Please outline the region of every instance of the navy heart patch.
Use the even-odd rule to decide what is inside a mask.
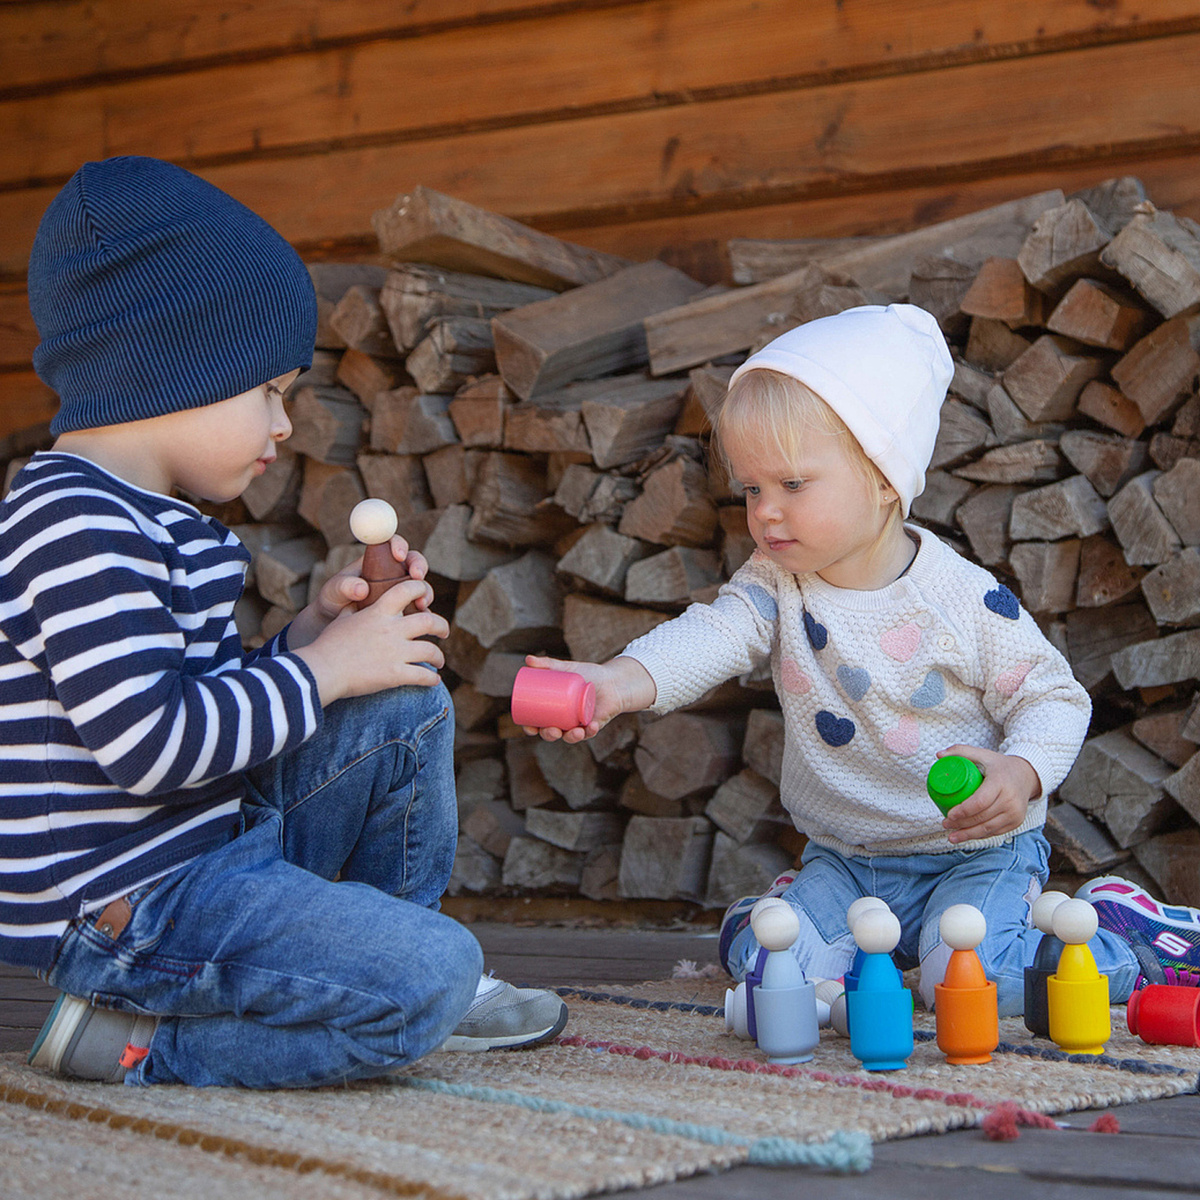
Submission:
[[[827,710],[820,710],[815,717],[815,722],[818,733],[827,744],[833,747],[839,747],[845,745],[851,741],[855,734],[856,728],[853,722],[847,718],[839,718]]]
[[[1019,603],[1015,595],[1005,586],[1001,584],[996,588],[987,592],[984,597],[985,606],[991,611],[1003,617],[1013,620],[1017,620],[1019,616]]]
[[[866,694],[871,684],[871,676],[865,668],[859,667],[852,667],[842,664],[837,667],[837,675],[843,689],[851,700],[857,702]]]
[[[818,622],[806,611],[803,615],[804,626],[809,640],[814,649],[819,650],[823,649],[827,643],[828,633],[827,628]]]

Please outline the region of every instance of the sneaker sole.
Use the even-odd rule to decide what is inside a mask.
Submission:
[[[28,1065],[50,1071],[57,1072],[64,1057],[81,1022],[90,1009],[90,1005],[82,999],[62,993],[59,997],[46,1020],[27,1058]]]
[[[445,1051],[455,1051],[478,1052],[494,1049],[514,1049],[536,1045],[557,1036],[566,1026],[569,1014],[564,1004],[559,1016],[553,1025],[533,1034],[527,1032],[503,1037],[472,1037],[468,1035],[453,1034],[438,1049]]]
[[[1075,898],[1083,899],[1093,904],[1103,902],[1113,904],[1150,918],[1166,926],[1200,933],[1200,925],[1192,918],[1172,917],[1171,912],[1191,912],[1196,911],[1180,905],[1166,905],[1153,899],[1142,888],[1119,876],[1105,876],[1086,882],[1075,894]],[[1112,890],[1104,890],[1113,884]]]

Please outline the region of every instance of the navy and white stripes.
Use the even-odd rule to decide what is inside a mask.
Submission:
[[[297,745],[318,729],[321,718],[315,683],[301,660],[273,643],[252,655],[244,655],[233,619],[249,556],[233,534],[185,503],[130,486],[77,456],[38,454],[18,477],[0,512],[0,960],[46,969],[66,923],[94,903],[124,893],[228,839],[237,824],[243,771]]]

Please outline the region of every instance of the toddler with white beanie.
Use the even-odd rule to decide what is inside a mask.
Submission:
[[[921,993],[930,1007],[950,953],[939,937],[939,917],[951,904],[971,903],[987,917],[987,937],[977,950],[989,977],[997,981],[1001,1014],[1021,1013],[1025,972],[1040,936],[1028,917],[1047,877],[1046,798],[1067,774],[1087,732],[1091,709],[1088,694],[1008,587],[905,518],[924,485],[953,364],[936,319],[916,306],[858,307],[793,328],[753,355],[734,374],[715,428],[715,443],[734,483],[745,491],[748,526],[757,548],[710,604],[695,604],[601,665],[529,657],[530,666],[576,670],[596,685],[595,717],[586,728],[533,730],[548,740],[582,741],[622,711],[667,712],[692,703],[716,685],[769,664],[786,725],[780,794],[784,807],[808,840],[798,873],[781,876],[770,894],[781,894],[801,918],[795,952],[810,978],[838,978],[850,968],[856,947],[845,920],[850,903],[868,894],[885,900],[901,922],[900,966],[921,965]],[[930,765],[948,754],[973,759],[984,777],[975,793],[943,817],[925,791]],[[745,901],[727,912],[719,947],[722,964],[742,979],[759,956]],[[1128,942],[1102,929],[1092,946],[1117,999],[1129,995],[1139,968]]]

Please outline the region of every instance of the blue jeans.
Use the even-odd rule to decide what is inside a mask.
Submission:
[[[132,918],[116,940],[96,930],[96,915],[76,920],[65,935],[48,983],[97,1005],[161,1017],[147,1057],[125,1077],[128,1084],[174,1083],[266,1087],[314,1086],[382,1074],[435,1050],[459,1023],[474,995],[483,964],[478,942],[463,926],[436,911],[453,866],[457,828],[453,759],[454,720],[449,695],[440,683],[432,688],[410,687],[330,704],[322,730],[302,746],[248,773],[241,832],[228,843],[130,895]]]
[[[794,949],[804,971],[813,978],[839,978],[849,969],[857,949],[846,923],[846,912],[853,901],[868,894],[884,899],[900,922],[902,933],[894,957],[900,967],[921,966],[919,991],[927,1007],[933,1008],[935,984],[941,982],[951,953],[938,934],[941,915],[949,906],[966,902],[983,911],[988,933],[976,951],[988,977],[997,983],[1000,1016],[1020,1016],[1024,1006],[1024,967],[1032,964],[1041,935],[1030,923],[1031,908],[1046,881],[1049,846],[1041,832],[1031,830],[998,847],[902,857],[845,856],[810,842],[802,855],[802,869],[783,897],[800,916],[801,932]],[[1090,943],[1100,971],[1108,974],[1113,1003],[1126,1001],[1138,976],[1138,963],[1127,942],[1102,929]],[[760,949],[748,925],[731,943],[728,958],[733,977],[742,980]]]

